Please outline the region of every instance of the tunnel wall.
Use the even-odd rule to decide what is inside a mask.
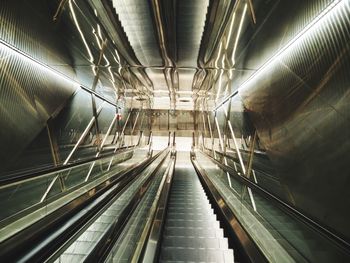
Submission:
[[[258,135],[281,179],[291,192],[287,201],[313,218],[344,236],[350,239],[350,230],[348,226],[350,215],[348,208],[350,204],[350,196],[348,190],[349,181],[350,145],[350,103],[350,77],[349,72],[350,62],[350,23],[348,19],[350,12],[350,5],[348,1],[343,1],[331,10],[280,53],[275,56],[262,67],[240,88],[239,93],[243,100],[245,108],[258,132]],[[268,48],[272,41],[257,41],[260,47],[248,46],[247,49],[253,55]],[[262,37],[268,29],[257,34],[256,38]],[[282,38],[282,31],[276,38]],[[246,57],[247,62],[253,58]]]
[[[80,87],[80,85],[91,88],[96,74],[95,64],[101,49],[91,41],[97,41],[96,36],[91,29],[99,27],[89,12],[80,8],[86,9],[86,5],[68,5],[58,13],[58,18],[54,19],[60,1],[22,1],[3,0],[0,7],[0,118],[0,143],[1,147],[0,156],[1,163],[0,170],[0,176],[10,176],[14,174],[62,164],[80,137],[93,116],[92,99],[94,99],[98,109],[102,104],[102,109],[98,117],[98,122],[100,138],[104,136],[116,112],[122,116],[116,123],[106,144],[111,144],[115,139],[115,134],[122,129],[129,109],[125,108],[117,110],[115,106],[100,99]],[[114,77],[110,68],[105,68],[99,72],[99,80],[95,88],[96,92],[112,102],[117,102],[118,86],[115,91],[110,79]],[[82,158],[95,156],[97,145],[96,124],[94,124],[86,138],[70,160],[74,161]],[[89,42],[89,50],[85,48],[84,40]],[[105,33],[101,27],[99,34],[102,38]],[[112,48],[108,45],[106,53],[110,54]],[[104,86],[111,87],[105,90]],[[115,62],[112,66],[120,64]]]
[[[18,1],[2,1],[0,9],[0,60],[0,127],[0,149],[1,170],[6,170],[10,163],[20,155],[44,129],[49,118],[60,110],[78,87],[76,84],[49,68],[51,66],[70,77],[75,73],[69,65],[70,61],[66,48],[60,44],[52,23],[49,18],[45,16],[45,5],[21,0],[22,5],[18,5]]]

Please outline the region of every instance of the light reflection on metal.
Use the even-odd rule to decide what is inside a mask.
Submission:
[[[256,144],[257,135],[257,131],[255,131],[254,136],[250,144],[249,155],[249,159],[247,167],[247,172],[246,177],[249,178],[250,178],[250,174],[252,169],[252,165],[254,156],[255,142]]]
[[[80,137],[72,150],[66,159],[63,163],[63,165],[66,165],[70,160],[73,155],[84,139],[88,133],[95,122],[95,117],[92,117],[92,118],[85,129]],[[97,110],[97,114],[99,114],[100,113],[105,102],[103,102],[99,108]]]
[[[255,170],[252,170],[252,172],[254,180],[255,183],[258,184],[257,178],[255,172]]]
[[[41,67],[43,70],[48,71],[56,76],[60,78],[62,78],[74,85],[79,85],[81,84],[77,82],[60,72],[50,67],[49,65],[45,64],[31,56],[14,46],[8,43],[1,39],[0,40],[0,47],[2,47],[6,50],[12,53],[12,52],[18,55],[20,55],[21,59],[22,59],[29,62],[34,65]]]
[[[232,31],[235,20],[236,12],[234,12],[232,17],[231,22],[228,33],[226,41],[225,49],[227,50],[229,45],[232,34]]]
[[[168,55],[167,46],[166,40],[163,27],[163,22],[161,18],[161,13],[160,0],[151,0],[151,4],[153,9],[154,21],[156,26],[156,30],[158,34],[158,39],[162,57],[166,66],[173,66],[173,63]]]
[[[114,118],[113,118],[107,131],[102,141],[101,145],[100,150],[96,155],[96,157],[98,157],[102,151],[105,144],[109,135],[112,130],[115,123],[118,117],[118,116],[119,115],[115,114]]]
[[[245,4],[244,7],[240,22],[237,33],[236,38],[233,49],[231,58],[232,62],[232,66],[236,65],[235,64],[235,56],[238,44],[238,43],[242,28],[246,13],[247,9],[247,4]]]
[[[243,162],[243,161],[239,148],[236,138],[234,134],[234,132],[230,121],[228,121],[228,125],[231,133],[232,138],[234,142],[235,149],[236,149],[240,164],[243,174],[247,173],[246,172],[245,166]]]
[[[215,62],[215,67],[218,68],[219,68],[219,65],[218,64],[222,50],[222,49],[223,44],[221,40],[219,47],[217,58]]]
[[[58,19],[61,15],[64,7],[68,1],[69,0],[61,0],[57,9],[53,17],[53,21],[57,21]]]
[[[341,8],[343,7],[338,5],[347,1],[340,0],[336,0],[331,3],[321,12],[303,29],[292,39],[282,48],[274,55],[269,59],[251,76],[244,82],[240,85],[239,90],[246,88],[249,84],[252,81],[265,71],[265,69],[269,67],[288,51],[293,50],[294,46],[298,45],[309,33],[310,31],[314,29],[318,26],[322,26],[322,22],[326,20],[330,16],[331,16],[333,12],[336,12],[337,7]],[[215,111],[219,108],[231,98],[237,94],[237,91],[234,91],[233,93],[223,100],[224,101],[214,108]]]
[[[216,159],[216,155],[214,149],[214,141],[213,132],[211,126],[209,114],[207,112],[207,117],[208,121],[210,134],[211,138],[211,147],[214,152],[214,156]]]
[[[47,188],[45,192],[40,200],[40,203],[42,203],[46,198],[49,192],[52,188],[54,184],[57,180],[60,175],[61,174],[57,175],[56,175],[50,183]]]
[[[239,158],[240,163],[243,174],[248,178],[249,178],[249,176],[245,167],[236,139],[231,123],[229,119],[227,119],[227,123],[231,133],[231,135],[233,139],[236,151]],[[253,194],[250,188],[248,187],[247,187],[249,195],[254,211],[258,211],[256,209],[256,206]],[[228,115],[228,113],[225,108],[224,110],[224,114],[226,118]],[[249,168],[251,165],[249,160],[248,166],[248,170],[250,173]],[[244,192],[243,191],[242,198],[244,198]],[[227,165],[227,161],[226,160],[225,165]],[[253,143],[253,146],[251,147],[255,147]],[[252,151],[254,151],[254,148],[253,149]],[[225,160],[227,159],[225,158],[224,158]],[[230,107],[230,102],[229,105]],[[245,187],[244,189],[246,189]],[[255,140],[255,137],[254,138]]]
[[[73,18],[73,20],[77,29],[78,30],[89,56],[89,60],[92,64],[94,62],[94,58],[91,51],[89,46],[88,45],[83,32],[80,27],[74,10],[72,3],[73,0],[69,0],[69,8]]]
[[[214,117],[217,130],[219,138],[219,142],[221,150],[223,151],[224,149],[222,137],[220,129],[217,118],[216,116]]]
[[[120,141],[123,139],[121,138],[123,135],[126,127],[131,114],[131,111],[129,111],[129,113],[123,127],[121,132],[117,135],[117,140],[116,138],[114,152],[115,154],[118,149],[118,141]],[[113,162],[114,158],[114,156],[113,156],[110,161],[108,166],[107,171],[109,171]],[[119,144],[120,147],[121,143],[121,141]]]
[[[222,137],[220,129],[216,115],[215,116],[215,121],[219,137],[220,147],[222,152],[226,151],[225,150],[225,147],[223,143]],[[230,188],[232,188],[232,185],[230,176],[228,172],[226,172],[226,174]],[[228,165],[226,157],[223,157],[224,163],[227,166]],[[212,152],[215,153],[215,150]]]
[[[45,64],[26,53],[14,46],[8,43],[1,39],[0,40],[0,48],[4,47],[3,48],[7,50],[7,51],[15,53],[16,55],[20,55],[21,59],[22,59],[36,66],[38,66],[44,70],[49,72],[53,74],[59,78],[66,80],[77,88],[81,88],[86,91],[93,94],[108,103],[116,107],[120,108],[119,106],[105,98],[104,98],[100,95],[94,91],[80,84],[80,83],[64,74],[50,67],[49,65]]]
[[[116,59],[115,57],[115,60],[120,66],[121,64],[120,60],[121,62],[120,57],[117,50],[115,48],[114,51],[115,49],[115,53],[117,57]]]
[[[102,49],[102,44],[101,46],[100,40],[97,34],[96,33],[95,29],[93,28],[92,32],[96,39],[96,41],[100,50]]]
[[[224,72],[224,70],[220,70],[219,79],[218,88],[216,96],[216,101],[218,100],[221,92],[222,82],[222,76]]]
[[[96,69],[95,76],[93,81],[92,88],[91,88],[94,92],[96,89],[96,87],[99,79],[100,69],[101,62],[104,55],[105,50],[107,46],[107,39],[105,39],[102,44],[98,61],[96,65],[97,71]]]

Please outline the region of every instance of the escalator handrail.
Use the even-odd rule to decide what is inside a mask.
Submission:
[[[294,207],[281,200],[280,198],[266,190],[257,184],[253,182],[247,178],[239,174],[230,167],[225,165],[221,163],[211,156],[204,152],[200,151],[226,172],[233,176],[248,187],[262,195],[266,199],[275,203],[284,211],[293,216],[303,223],[309,226],[325,237],[329,240],[337,245],[343,249],[350,254],[350,243],[346,239],[341,237],[333,231],[324,226],[315,220],[306,215]]]
[[[239,249],[240,254],[244,257],[244,261],[251,262],[268,262],[268,261],[264,254],[256,244],[253,239],[240,223],[236,216],[230,208],[226,201],[219,192],[210,180],[206,172],[198,163],[196,159],[195,154],[191,158],[192,163],[205,190],[218,216],[221,218],[220,221],[225,223],[224,227],[229,233],[230,239],[236,239],[236,243]]]
[[[140,262],[159,262],[159,253],[160,249],[163,230],[165,223],[165,219],[167,211],[167,207],[170,194],[170,190],[175,169],[176,157],[176,151],[172,152],[172,156],[174,156],[169,165],[169,169],[166,175],[165,181],[161,190],[161,193],[159,197],[155,211],[153,215],[153,219],[147,234],[147,237],[145,241],[142,245],[141,253],[137,261]]]
[[[228,158],[233,161],[237,163],[236,164],[240,166],[240,164],[235,161],[239,161],[239,160],[238,156],[237,158],[233,156],[226,153],[221,152],[216,150],[208,149],[210,148],[205,148],[206,150],[211,151],[215,151],[215,153],[221,155],[226,158]],[[262,169],[254,167],[254,170],[265,175],[265,176],[270,178],[272,180],[278,181],[279,183],[279,179],[273,175],[262,170]]]
[[[84,259],[84,262],[93,262],[91,263],[100,262],[104,262],[118,239],[124,230],[127,223],[129,219],[146,193],[150,186],[152,180],[164,162],[168,155],[167,153],[160,162],[157,166],[151,173],[142,185],[138,190],[133,196],[128,204],[123,210],[118,218],[117,222],[110,226],[108,230],[102,238],[90,253],[87,258]],[[155,157],[152,162],[156,159]],[[157,153],[157,158],[159,155]]]
[[[119,175],[113,181],[110,179],[100,184],[93,189],[91,189],[84,194],[73,200],[26,228],[0,243],[0,258],[13,261],[15,256],[17,262],[27,261],[34,262],[43,261],[43,259],[50,257],[50,254],[57,250],[72,234],[73,229],[74,232],[94,215],[98,212],[102,204],[100,199],[109,191],[118,184],[123,185],[123,182],[129,180],[139,173],[154,160],[168,148],[166,148],[154,156],[132,166],[131,168]],[[80,220],[74,221],[74,216],[79,215]],[[95,210],[89,206],[95,205]],[[104,198],[105,202],[107,202],[108,198]]]
[[[110,153],[96,157],[88,158],[63,165],[59,165],[59,166],[41,169],[37,170],[38,169],[26,171],[20,173],[10,174],[0,179],[0,188],[10,184],[19,183],[28,179],[32,179],[47,175],[51,173],[63,171],[67,169],[76,167],[85,164],[102,159],[115,156],[126,152],[133,151],[136,149],[133,145],[128,147],[119,148],[116,152]]]

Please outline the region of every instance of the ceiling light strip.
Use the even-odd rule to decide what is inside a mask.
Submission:
[[[259,74],[268,66],[270,65],[277,59],[287,51],[288,51],[291,46],[296,44],[297,43],[303,38],[300,38],[317,25],[326,19],[334,12],[335,7],[336,7],[341,3],[350,0],[335,0],[330,4],[323,10],[302,30],[290,41],[286,44],[284,48],[281,49],[266,62],[250,77],[235,91],[230,95],[222,102],[217,106],[214,109],[214,111],[221,107],[222,105],[226,103],[229,99],[238,94],[238,89],[242,89],[253,79]]]

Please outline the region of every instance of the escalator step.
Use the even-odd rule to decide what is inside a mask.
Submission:
[[[162,246],[167,247],[188,248],[192,248],[196,249],[200,248],[207,249],[228,249],[228,242],[226,238],[215,238],[193,237],[175,237],[171,236],[173,237],[164,237],[164,238],[162,242]]]
[[[214,262],[227,263],[234,262],[233,258],[233,251],[224,249],[203,249],[181,248],[171,248],[163,247],[163,252],[161,256],[160,262],[174,261],[199,262]]]
[[[77,254],[73,254],[65,253],[60,256],[60,259],[58,259],[54,262],[59,262],[57,263],[64,262],[83,262],[83,261],[86,256],[87,255]]]
[[[213,228],[220,228],[220,224],[218,221],[214,220],[196,220],[190,219],[184,220],[178,219],[168,219],[167,224],[168,227],[197,227],[199,226]]]
[[[224,238],[224,234],[216,215],[190,161],[190,157],[188,153],[187,159],[180,155],[180,165],[176,167],[172,186],[171,187],[167,210],[166,220],[163,232],[163,237],[161,247],[160,262],[234,262],[233,250],[228,248],[228,240]]]
[[[217,221],[216,215],[212,214],[209,214],[204,211],[201,213],[185,213],[169,212],[168,210],[167,217],[167,218],[172,219],[180,219],[185,220],[189,219],[196,220],[208,220]]]
[[[208,208],[203,211],[204,210],[200,207],[181,207],[183,208],[175,207],[169,207],[168,210],[168,212],[185,213],[189,213],[200,214],[205,213],[209,215],[213,214],[214,212],[212,208]]]
[[[168,205],[168,209],[171,208],[184,208],[182,207],[190,208],[194,207],[197,208],[206,209],[210,209],[213,207],[208,203],[202,203],[184,202],[170,202]]]
[[[164,230],[164,236],[169,237],[169,236],[188,237],[198,237],[217,238],[222,238],[223,236],[223,230],[219,228],[213,228],[193,227],[172,227],[166,226]]]

